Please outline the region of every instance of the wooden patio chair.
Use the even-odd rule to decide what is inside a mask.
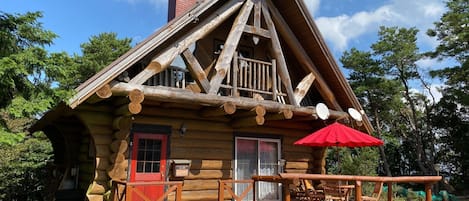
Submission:
[[[373,191],[371,195],[372,196],[362,196],[362,200],[365,201],[378,201],[382,192],[383,186],[383,182],[375,182],[374,190]]]
[[[325,200],[328,201],[348,201],[350,196],[351,190],[355,186],[351,185],[346,184],[348,183],[335,182],[327,181],[328,182],[322,184],[323,189],[325,196]]]
[[[290,187],[290,189],[291,195],[294,200],[301,201],[322,201],[326,198],[325,197],[322,190],[316,190],[309,180],[300,179],[293,182],[292,187]]]

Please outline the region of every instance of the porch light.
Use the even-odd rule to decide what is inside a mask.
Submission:
[[[191,160],[172,160],[172,171],[173,177],[185,177],[189,175],[190,166],[191,164]]]

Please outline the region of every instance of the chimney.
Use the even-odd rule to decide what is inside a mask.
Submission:
[[[197,0],[168,0],[169,3],[168,8],[168,21],[169,21],[179,16],[191,8],[196,4]]]

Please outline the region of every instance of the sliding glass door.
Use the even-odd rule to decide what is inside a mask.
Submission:
[[[278,171],[280,156],[280,139],[257,138],[237,137],[235,139],[235,180],[244,180],[251,179],[253,175],[277,175]],[[278,183],[258,182],[256,189],[257,200],[281,200],[280,187]],[[235,190],[238,195],[246,188],[247,184],[235,184]],[[246,200],[252,200],[252,194],[249,194]]]

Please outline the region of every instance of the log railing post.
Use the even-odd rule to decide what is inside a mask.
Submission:
[[[178,201],[181,201],[182,199],[182,183],[177,183],[176,195],[176,199],[174,200]]]
[[[431,191],[432,184],[428,182],[426,183],[425,184],[425,190],[426,196],[425,200],[428,201],[432,201],[432,189]]]
[[[356,180],[355,183],[355,201],[362,201],[362,184],[360,180]]]
[[[223,201],[224,199],[224,192],[225,188],[224,190],[224,185],[223,181],[219,180],[218,183],[219,183],[218,194],[218,201]]]
[[[392,185],[394,183],[390,182],[387,182],[388,191],[387,196],[388,201],[392,201],[393,197],[393,193],[392,190],[393,192]]]

